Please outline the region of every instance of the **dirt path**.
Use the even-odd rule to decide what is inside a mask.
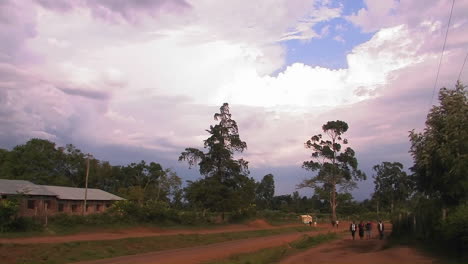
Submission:
[[[326,264],[352,264],[356,263],[363,264],[392,264],[399,263],[404,264],[408,263],[417,264],[434,263],[435,260],[422,254],[413,248],[405,247],[394,247],[387,249],[383,249],[386,241],[375,238],[368,240],[354,240],[347,236],[344,239],[325,244],[296,255],[287,258],[280,263],[285,264],[299,264],[303,263]]]
[[[300,238],[303,234],[314,235],[327,232],[332,229],[328,227],[324,229],[325,230],[303,233],[283,234],[279,235],[264,237],[239,240],[220,243],[210,245],[161,251],[150,253],[106,259],[92,261],[80,262],[74,264],[138,264],[176,264],[180,263],[187,264],[192,264],[204,262],[216,259],[226,258],[234,254],[253,252],[265,248],[280,246]],[[333,231],[338,231],[337,229],[333,229]],[[343,230],[341,227],[339,231]]]
[[[172,229],[144,228],[133,228],[114,231],[103,232],[83,233],[60,236],[47,236],[18,238],[0,238],[0,244],[12,243],[17,244],[54,243],[63,243],[77,241],[85,241],[108,240],[121,239],[126,238],[145,237],[165,235],[190,234],[208,234],[217,233],[234,232],[249,231],[267,229],[274,229],[297,226],[303,226],[300,224],[292,224],[277,226],[273,226],[262,220],[257,220],[247,224],[243,224],[223,226],[213,227],[209,229],[180,229],[176,230]]]

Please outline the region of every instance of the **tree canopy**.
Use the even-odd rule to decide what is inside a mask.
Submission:
[[[440,199],[448,206],[454,206],[468,200],[468,104],[466,87],[458,81],[454,89],[442,88],[439,93],[439,105],[432,107],[427,117],[425,130],[421,133],[415,132],[414,130],[410,132],[411,147],[410,152],[414,161],[414,166],[410,169],[413,173],[412,177],[418,190],[427,196]]]
[[[233,154],[243,152],[247,147],[247,143],[240,139],[238,128],[236,121],[232,119],[228,103],[224,103],[220,108],[220,112],[214,114],[214,119],[220,122],[206,130],[210,135],[204,142],[204,148],[208,150],[204,152],[195,148],[186,148],[179,157],[179,161],[187,161],[190,167],[198,165],[200,174],[205,177],[194,182],[190,182],[186,190],[186,197],[188,201],[213,211],[224,212],[240,210],[245,209],[252,205],[255,197],[255,181],[249,177],[248,162],[242,159],[235,159]]]
[[[403,169],[403,165],[398,162],[382,162],[382,163],[373,167],[373,170],[377,173],[372,177],[374,178],[375,190],[373,197],[377,201],[380,208],[389,208],[392,213],[395,206],[399,205],[407,199],[411,193],[412,185],[407,173]]]
[[[329,200],[332,213],[332,219],[336,221],[336,208],[338,205],[337,192],[347,192],[356,187],[356,181],[366,179],[366,175],[358,169],[358,163],[353,149],[349,147],[343,150],[342,145],[348,144],[348,140],[341,137],[348,129],[348,123],[338,120],[328,122],[322,126],[322,130],[328,136],[328,140],[320,134],[314,135],[305,143],[305,147],[312,150],[312,160],[304,162],[302,167],[307,170],[319,172],[309,179],[304,180],[298,187],[311,187],[318,191],[324,191],[328,193],[330,198]]]

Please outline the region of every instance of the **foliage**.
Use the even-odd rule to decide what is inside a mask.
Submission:
[[[448,206],[455,206],[468,200],[468,151],[468,102],[466,86],[458,82],[453,90],[442,88],[439,93],[440,106],[433,106],[427,117],[426,126],[423,133],[418,133],[413,130],[410,134],[411,147],[410,152],[414,160],[414,165],[411,169],[417,190],[430,197],[440,199]]]
[[[15,218],[19,210],[19,206],[17,201],[3,199],[5,200],[0,200],[0,232],[3,232],[10,231],[11,227],[15,220]]]
[[[190,182],[186,188],[186,198],[192,206],[219,212],[223,212],[237,211],[243,208],[247,208],[253,203],[255,196],[255,181],[248,177],[248,162],[242,159],[234,159],[234,153],[243,151],[247,148],[247,144],[239,138],[237,123],[231,117],[228,104],[224,103],[220,108],[220,112],[214,115],[214,120],[219,120],[219,124],[212,126],[207,131],[210,135],[204,142],[204,147],[207,149],[206,153],[194,148],[186,148],[179,157],[179,161],[187,161],[190,167],[198,164],[200,173],[205,177],[194,182]]]
[[[55,185],[77,187],[84,187],[87,162],[89,157],[89,180],[88,187],[93,188],[98,188],[124,197],[128,199],[142,203],[149,200],[158,200],[169,202],[178,195],[180,203],[181,179],[174,172],[168,169],[164,170],[160,164],[153,162],[148,163],[142,161],[124,166],[112,166],[108,162],[95,159],[90,155],[86,155],[72,144],[68,144],[64,147],[58,147],[51,141],[40,139],[31,139],[23,145],[16,146],[11,151],[0,149],[0,173],[4,179],[27,180],[37,184]]]
[[[348,144],[348,140],[341,137],[348,129],[348,123],[338,120],[336,121],[330,121],[323,125],[322,129],[329,139],[324,139],[321,133],[313,136],[305,143],[305,147],[312,150],[312,160],[304,162],[302,167],[307,170],[314,171],[318,171],[317,175],[309,179],[303,181],[299,186],[300,188],[307,187],[313,188],[318,192],[327,193],[333,220],[336,220],[336,208],[339,203],[337,197],[337,192],[346,192],[356,187],[356,181],[366,179],[366,174],[357,169],[358,163],[353,149],[349,147],[343,150],[342,145]]]
[[[256,187],[256,204],[258,208],[265,209],[271,209],[275,190],[275,186],[274,177],[272,174],[267,174],[262,178],[261,182],[258,183]]]
[[[442,234],[442,238],[447,244],[456,249],[459,258],[463,260],[468,261],[468,204],[458,206],[453,212],[449,214],[445,222],[442,222],[440,233]]]
[[[380,209],[390,208],[390,211],[393,212],[395,205],[400,205],[407,200],[411,192],[412,184],[407,174],[403,170],[403,165],[398,162],[382,162],[382,163],[373,167],[373,168],[376,173],[377,174],[373,175],[375,187],[375,191],[372,198],[377,200],[379,208]]]

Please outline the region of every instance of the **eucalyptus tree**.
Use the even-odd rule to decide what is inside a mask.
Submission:
[[[441,200],[448,207],[454,206],[468,202],[468,92],[465,86],[457,82],[455,89],[450,89],[442,88],[439,93],[439,98],[440,104],[432,107],[427,117],[425,130],[421,133],[417,133],[413,129],[410,133],[411,148],[410,151],[414,161],[414,165],[411,169],[417,190],[429,197]]]
[[[179,161],[188,161],[189,167],[198,166],[200,174],[205,177],[194,182],[190,182],[186,190],[188,200],[193,203],[213,211],[222,212],[224,218],[224,212],[231,211],[238,211],[246,208],[253,204],[255,197],[255,181],[249,177],[248,162],[241,158],[237,159],[233,158],[235,153],[241,153],[247,148],[247,144],[240,139],[238,127],[236,121],[232,119],[228,103],[224,103],[220,108],[220,112],[214,114],[214,119],[220,122],[206,130],[210,135],[204,142],[204,147],[207,152],[194,148],[187,148],[180,154]]]
[[[300,188],[309,187],[321,192],[326,191],[329,196],[329,202],[332,214],[332,220],[336,221],[336,209],[339,204],[337,198],[339,193],[346,193],[356,187],[356,181],[366,179],[366,175],[358,169],[358,163],[353,149],[349,147],[343,149],[342,145],[348,144],[348,140],[341,136],[348,130],[348,123],[339,120],[328,122],[321,127],[327,138],[320,134],[315,135],[305,142],[305,147],[312,150],[311,160],[303,162],[303,168],[310,171],[317,172],[317,174],[309,179],[304,180],[298,187]]]
[[[256,194],[257,206],[258,206],[264,209],[271,209],[273,197],[274,197],[275,188],[274,177],[272,174],[267,174],[262,178],[261,182],[258,183],[256,189]]]
[[[408,198],[412,191],[412,185],[410,179],[407,174],[403,169],[403,165],[398,162],[382,162],[382,163],[373,167],[373,170],[377,173],[372,177],[374,178],[375,190],[373,197],[378,203],[377,210],[383,206],[389,206],[392,213],[393,213],[395,205],[401,205]]]

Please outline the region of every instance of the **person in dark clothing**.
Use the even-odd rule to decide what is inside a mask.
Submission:
[[[362,240],[364,236],[364,229],[365,227],[363,221],[361,221],[358,226],[358,230],[360,239]]]
[[[380,219],[377,226],[377,228],[379,233],[379,237],[381,241],[382,240],[384,236],[384,225]]]
[[[353,221],[350,226],[350,230],[353,240],[355,240],[355,235],[357,228],[357,226],[354,221]]]
[[[371,237],[372,223],[369,221],[368,221],[365,226],[366,236],[367,239],[370,239]]]

